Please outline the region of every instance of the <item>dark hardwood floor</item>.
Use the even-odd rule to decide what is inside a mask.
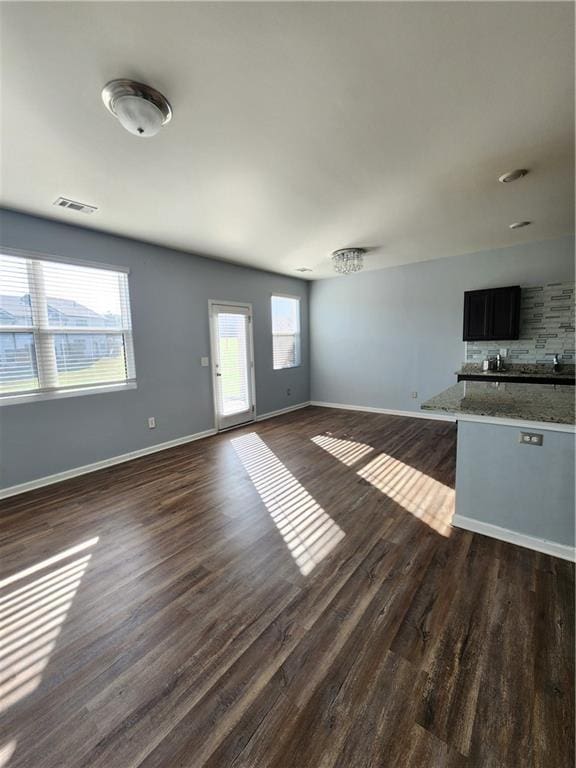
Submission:
[[[454,501],[455,426],[445,422],[310,408],[2,501],[0,567],[3,638],[0,663],[3,689],[1,765],[13,768],[363,768],[387,767],[570,768],[573,764],[574,568],[566,562],[449,527]]]

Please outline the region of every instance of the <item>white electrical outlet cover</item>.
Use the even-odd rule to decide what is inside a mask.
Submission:
[[[208,367],[209,365],[209,358],[207,357],[201,357],[201,366],[204,367]]]
[[[508,349],[506,348],[502,348],[499,350],[501,357],[505,358],[506,356],[507,358]]]

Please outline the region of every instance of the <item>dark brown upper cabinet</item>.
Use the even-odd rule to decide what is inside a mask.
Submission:
[[[464,312],[463,341],[510,340],[519,339],[520,296],[521,290],[518,286],[464,292]]]

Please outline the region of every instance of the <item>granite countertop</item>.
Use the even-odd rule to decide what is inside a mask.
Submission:
[[[575,424],[575,412],[574,387],[569,385],[494,382],[462,381],[438,394],[421,405],[421,409],[426,410],[448,412],[454,414],[464,414],[520,420],[565,424]]]
[[[513,364],[505,365],[504,369],[500,371],[484,371],[479,364],[471,364],[463,364],[461,370],[457,371],[456,374],[469,374],[484,376],[488,377],[492,376],[507,377],[505,376],[530,378],[539,377],[552,377],[559,380],[566,379],[573,379],[575,376],[575,369],[574,365],[568,364],[563,365],[559,372],[554,372],[552,365],[538,364]]]

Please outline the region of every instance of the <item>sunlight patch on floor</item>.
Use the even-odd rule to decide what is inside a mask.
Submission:
[[[276,525],[302,574],[307,575],[314,569],[345,535],[344,531],[339,527],[260,438],[256,433],[252,433],[231,440],[233,447]]]
[[[374,450],[371,446],[354,441],[339,438],[335,438],[329,435],[319,435],[310,439],[314,443],[325,450],[346,465],[351,466],[365,456]]]
[[[97,543],[98,536],[0,581],[0,712],[5,711],[37,688],[84,573],[91,559],[91,554],[87,554],[61,565],[53,567],[63,560],[83,551]],[[45,570],[50,570],[22,585],[30,576]]]
[[[99,537],[95,537],[70,548],[28,568],[0,581],[0,589],[3,589],[10,584],[19,581],[36,572],[44,569],[58,562],[93,546],[98,542]]]
[[[14,753],[17,745],[17,741],[15,739],[0,745],[0,768],[5,768],[5,766],[8,766],[10,759]]]
[[[385,454],[380,454],[356,473],[416,517],[445,537],[450,536],[451,528],[450,524],[454,508],[454,489],[438,481],[432,477],[397,459]]]

